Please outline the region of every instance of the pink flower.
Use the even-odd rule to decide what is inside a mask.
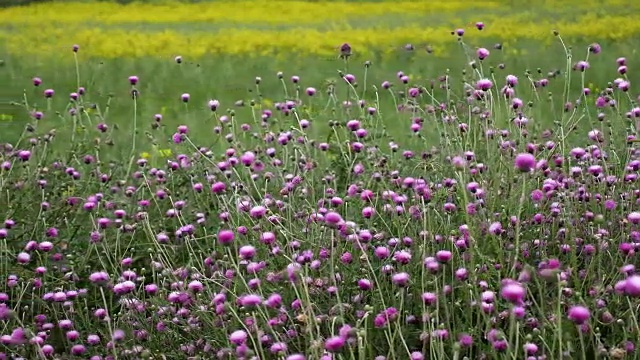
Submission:
[[[514,161],[514,166],[519,170],[522,172],[528,172],[532,171],[535,167],[536,165],[536,161],[535,157],[531,154],[527,153],[522,153],[517,155]]]
[[[345,339],[339,336],[335,336],[330,338],[325,341],[325,349],[330,352],[338,352],[345,344]]]
[[[230,334],[229,339],[230,342],[236,345],[240,345],[246,342],[248,336],[246,332],[242,330],[237,330]]]
[[[223,245],[227,245],[233,242],[235,237],[233,231],[229,230],[220,230],[218,233],[218,242]]]
[[[520,284],[515,282],[511,282],[502,287],[501,292],[501,296],[506,300],[510,302],[518,304],[522,302],[525,298],[526,292],[525,288]]]
[[[485,48],[479,48],[476,53],[479,59],[479,60],[483,60],[487,58],[490,54],[489,50]]]
[[[590,317],[590,313],[589,309],[583,306],[573,306],[568,310],[567,314],[568,318],[572,321],[577,324],[582,324],[586,322]]]

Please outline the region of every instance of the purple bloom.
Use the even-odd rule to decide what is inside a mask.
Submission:
[[[573,306],[568,310],[567,315],[567,317],[572,321],[577,324],[582,324],[586,322],[590,317],[590,313],[589,309],[583,306]]]
[[[640,275],[630,275],[624,282],[624,292],[628,295],[634,297],[640,297]]]
[[[237,330],[230,334],[229,339],[230,342],[236,345],[240,345],[245,343],[248,337],[247,333],[245,331],[241,330]]]
[[[526,294],[526,290],[521,284],[514,282],[510,282],[503,286],[501,290],[501,296],[506,300],[513,303],[518,304],[522,303]]]
[[[515,168],[522,172],[530,172],[534,169],[536,165],[536,161],[535,157],[531,154],[527,153],[521,153],[516,156],[514,163]]]
[[[343,43],[340,47],[340,56],[343,58],[347,58],[352,55],[352,50],[351,46],[347,43]]]
[[[339,336],[335,336],[326,340],[324,346],[327,351],[335,353],[336,352],[340,351],[345,344],[345,339]]]

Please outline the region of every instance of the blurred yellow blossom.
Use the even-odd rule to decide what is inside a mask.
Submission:
[[[167,148],[168,149],[159,149],[158,152],[160,156],[160,157],[167,158],[171,157],[172,155],[172,150]]]
[[[167,2],[163,3],[122,5],[106,2],[57,2],[10,8],[0,10],[0,38],[10,53],[47,56],[65,54],[73,44],[80,44],[83,56],[106,58],[154,56],[167,58],[179,54],[193,58],[211,54],[227,54],[255,57],[281,53],[324,56],[336,56],[338,45],[348,41],[356,54],[366,54],[375,51],[386,53],[396,51],[406,43],[432,45],[436,56],[441,53],[441,47],[456,42],[451,30],[462,28],[467,32],[463,35],[475,44],[488,40],[503,41],[532,40],[553,41],[552,29],[558,30],[564,38],[611,40],[621,40],[640,33],[640,22],[628,16],[629,12],[640,8],[640,4],[621,1],[569,0],[557,3],[545,0],[531,0],[526,10],[522,10],[522,0],[486,2],[439,1],[314,2],[277,0],[258,0],[254,1],[226,1],[189,4]],[[481,32],[474,28],[475,21],[481,21],[486,25]]]
[[[191,3],[166,2],[152,3],[134,3],[126,5],[107,2],[67,2],[35,4],[27,7],[14,7],[1,11],[4,24],[23,25],[42,25],[47,23],[68,24],[76,24],[84,21],[90,24],[157,23],[185,23],[204,22],[208,23],[296,25],[333,22],[393,14],[423,16],[429,14],[441,14],[478,9],[494,9],[500,7],[500,2],[490,1],[473,4],[466,1],[412,1],[382,2],[323,2],[268,0],[240,0]]]

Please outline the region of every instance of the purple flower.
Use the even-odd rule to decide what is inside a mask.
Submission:
[[[219,243],[223,245],[227,245],[231,244],[234,240],[235,239],[235,235],[232,230],[219,230],[217,238]]]
[[[634,297],[640,297],[640,275],[630,275],[624,282],[624,292],[628,295]]]
[[[490,54],[489,50],[485,48],[479,48],[476,53],[479,60],[483,60],[487,58]]]
[[[242,296],[238,300],[240,305],[244,307],[249,307],[256,306],[262,303],[262,298],[260,295],[254,294],[250,294]]]
[[[220,105],[220,102],[217,100],[210,100],[208,103],[208,107],[209,107],[211,111],[216,111]]]
[[[240,345],[245,343],[248,337],[247,333],[245,331],[241,330],[237,330],[230,334],[229,339],[230,342],[236,345]]]
[[[632,212],[627,215],[627,220],[631,223],[635,225],[640,224],[640,212]]]
[[[515,304],[519,304],[523,302],[526,292],[525,288],[521,284],[514,282],[510,282],[503,286],[501,290],[501,296],[506,300],[510,302]]]
[[[464,333],[459,335],[458,340],[461,347],[466,348],[471,347],[473,344],[473,338],[471,335]]]
[[[476,89],[479,90],[486,91],[490,90],[493,86],[493,84],[491,80],[487,79],[481,79],[476,82]]]
[[[109,274],[103,271],[93,273],[89,276],[89,280],[94,283],[105,283],[109,281]]]
[[[347,43],[343,43],[340,47],[340,57],[345,58],[347,58],[352,55],[352,50],[351,46]]]
[[[339,336],[335,336],[326,340],[324,346],[327,351],[335,353],[336,352],[340,351],[345,344],[345,339]]]
[[[568,310],[567,315],[568,319],[579,325],[585,323],[590,317],[590,313],[589,309],[583,306],[573,306]]]
[[[402,273],[397,273],[392,275],[392,282],[397,285],[403,287],[408,285],[410,279],[410,275],[409,274],[405,272],[400,272]]]
[[[522,172],[530,172],[534,169],[536,165],[536,161],[535,157],[531,154],[527,153],[521,153],[516,156],[514,163],[515,168]]]

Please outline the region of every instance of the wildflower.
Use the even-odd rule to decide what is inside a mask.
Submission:
[[[109,274],[103,271],[93,273],[89,276],[89,280],[94,283],[105,283],[109,281]]]
[[[515,304],[522,303],[526,294],[525,288],[521,285],[514,282],[510,282],[501,288],[501,296],[506,300]]]
[[[245,295],[239,298],[239,304],[244,307],[251,307],[256,306],[262,303],[262,299],[260,295],[252,294],[248,294],[250,295]]]
[[[345,339],[339,336],[335,336],[326,340],[324,346],[327,351],[335,353],[336,352],[340,351],[345,344]]]
[[[590,313],[589,309],[583,306],[573,306],[567,311],[567,316],[570,320],[579,325],[585,323],[590,317]]]
[[[483,60],[487,58],[490,54],[489,50],[485,48],[479,48],[476,52],[477,56],[479,60]]]
[[[532,343],[525,343],[523,346],[523,348],[526,354],[529,355],[533,355],[537,353],[538,351],[538,347],[536,344]]]
[[[234,240],[235,236],[232,230],[219,230],[217,238],[219,243],[223,245],[227,245],[231,244]]]
[[[212,111],[216,111],[220,105],[220,102],[217,100],[209,100],[208,105],[209,109]]]
[[[449,262],[452,258],[452,254],[453,255],[450,251],[446,250],[441,250],[436,253],[436,258],[438,262],[445,263]]]
[[[464,333],[462,334],[460,334],[458,338],[458,343],[459,343],[461,347],[466,348],[471,347],[473,343],[473,339],[471,335]]]
[[[427,305],[432,305],[436,304],[437,300],[437,296],[435,293],[429,292],[427,292],[422,294],[422,298],[423,302]]]
[[[255,161],[256,157],[255,153],[254,153],[250,151],[246,151],[240,158],[241,162],[246,166],[249,166]]]
[[[627,215],[627,220],[631,223],[635,225],[640,224],[640,212],[632,212]]]
[[[640,275],[631,275],[626,280],[625,279],[623,284],[624,292],[628,295],[634,297],[640,297]]]
[[[351,46],[347,43],[343,43],[340,47],[340,57],[345,59],[352,55],[352,50]]]
[[[599,54],[601,51],[601,45],[597,43],[591,43],[588,48],[591,53],[595,54]]]
[[[400,272],[402,273],[397,273],[393,275],[392,276],[392,282],[397,285],[403,287],[409,284],[410,275],[409,274],[405,272]]]
[[[248,336],[246,332],[242,330],[237,330],[230,334],[229,338],[230,342],[231,342],[236,345],[240,345],[246,342]]]
[[[484,91],[487,91],[491,89],[493,85],[493,83],[488,79],[481,79],[476,82],[476,89]]]
[[[527,153],[521,153],[516,156],[514,163],[515,168],[522,172],[530,172],[535,169],[536,163],[535,157],[531,154]]]
[[[583,72],[589,68],[590,66],[588,62],[584,61],[579,61],[574,65],[574,69],[579,71]]]

